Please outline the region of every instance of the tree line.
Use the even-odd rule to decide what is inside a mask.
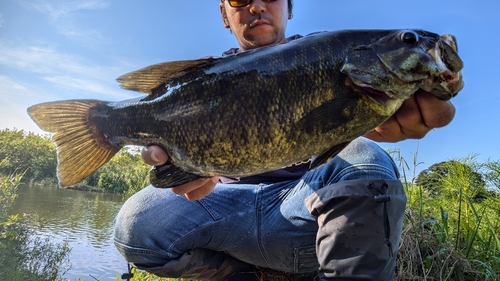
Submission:
[[[0,174],[6,175],[19,174],[23,173],[25,179],[29,179],[33,181],[41,181],[50,179],[52,180],[56,179],[56,150],[54,145],[50,138],[50,135],[39,135],[21,130],[15,130],[5,129],[0,132],[0,159],[4,160],[3,164],[0,168]]]
[[[57,170],[56,148],[49,134],[41,135],[36,134],[22,130],[12,129],[5,129],[0,131],[0,159],[4,160],[3,164],[0,168],[0,174],[4,176],[23,173],[23,182],[41,183],[48,185],[56,185],[57,181],[56,168]],[[144,187],[148,182],[148,175],[150,167],[145,164],[141,159],[138,148],[130,147],[131,148],[121,150],[107,163],[83,181],[72,188],[83,189],[87,189],[124,194],[133,192],[140,187]]]

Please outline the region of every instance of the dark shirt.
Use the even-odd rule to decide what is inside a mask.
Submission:
[[[241,52],[242,51],[238,48],[232,48],[228,50],[223,52],[222,55],[223,56],[227,56],[236,54]],[[292,36],[291,36],[287,38],[287,42],[288,42],[304,37],[301,35],[297,34]],[[314,34],[319,32],[315,32],[308,35]]]
[[[220,178],[219,182],[224,183],[251,184],[267,183],[271,183],[297,179],[301,177],[306,173],[309,168],[309,161],[305,161],[300,163],[299,163],[280,169],[251,176],[237,178],[221,177]],[[238,48],[232,48],[222,53],[222,56],[227,56],[236,54],[242,51]],[[302,35],[295,35],[287,38],[287,42],[297,39],[302,38]]]
[[[221,177],[218,182],[232,184],[230,183],[247,184],[272,183],[290,180],[295,180],[301,177],[308,171],[309,167],[309,161],[305,161],[300,163],[299,163],[280,169],[251,176],[237,178]]]

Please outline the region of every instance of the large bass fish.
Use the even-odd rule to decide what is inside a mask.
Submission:
[[[200,177],[224,176],[237,177],[257,174],[281,168],[314,156],[311,169],[318,167],[336,154],[352,140],[372,130],[393,115],[403,102],[420,88],[442,99],[451,99],[463,86],[461,71],[463,64],[457,53],[457,45],[454,36],[437,34],[421,30],[349,30],[314,34],[284,44],[256,49],[227,57],[168,62],[150,66],[124,75],[118,78],[122,88],[149,94],[139,99],[119,102],[92,100],[73,100],[52,102],[34,105],[28,109],[29,116],[45,131],[54,132],[53,139],[57,147],[59,185],[63,187],[71,186],[83,180],[106,162],[125,145],[159,145],[165,149],[170,159],[166,165],[152,170],[151,183],[158,187],[173,187]]]

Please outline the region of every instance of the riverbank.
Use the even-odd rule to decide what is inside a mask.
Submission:
[[[30,185],[20,185],[17,191],[18,195],[9,210],[10,214],[23,214],[37,216],[41,223],[33,229],[36,238],[48,239],[53,243],[67,244],[71,251],[68,258],[70,263],[64,265],[71,267],[63,276],[65,280],[70,280],[95,281],[90,275],[95,277],[102,281],[116,281],[116,275],[120,275],[127,271],[127,266],[126,262],[116,249],[114,245],[113,234],[113,220],[123,203],[123,197],[117,194],[60,188],[56,186]]]

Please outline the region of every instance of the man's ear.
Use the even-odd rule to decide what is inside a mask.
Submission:
[[[223,22],[225,28],[230,28],[230,27],[227,17],[226,11],[223,5],[225,4],[221,2],[219,6],[220,11]]]

